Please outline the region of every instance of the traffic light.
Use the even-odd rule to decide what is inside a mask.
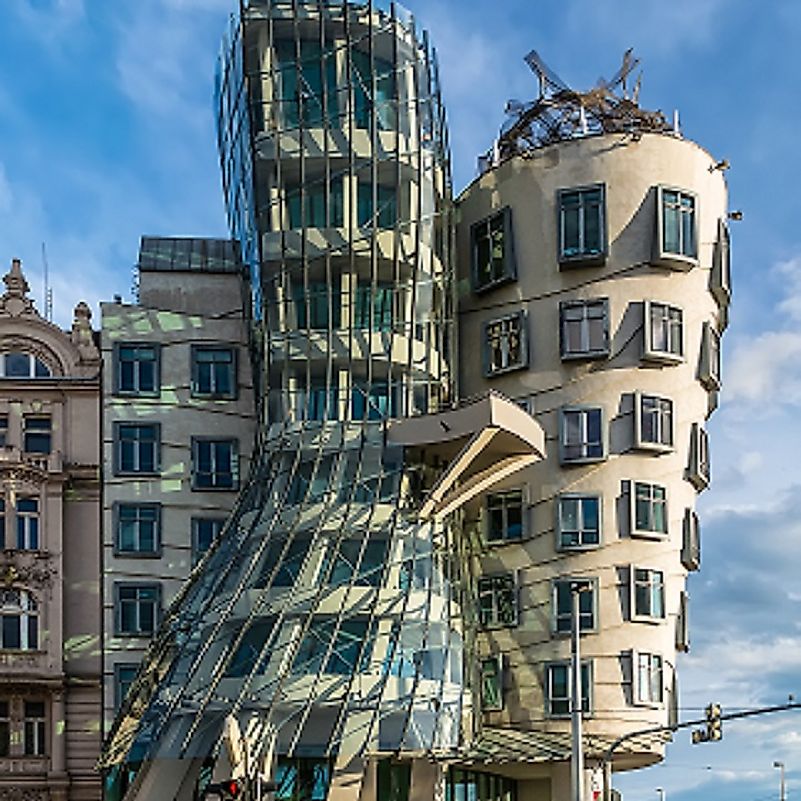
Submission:
[[[244,787],[240,780],[231,778],[224,781],[208,785],[203,796],[207,797],[216,795],[222,801],[233,801],[244,798]]]
[[[718,741],[722,739],[722,732],[721,709],[720,704],[712,703],[707,706],[705,710],[707,722],[706,723],[706,741]]]

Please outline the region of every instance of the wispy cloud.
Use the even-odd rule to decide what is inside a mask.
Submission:
[[[18,19],[25,27],[28,33],[38,39],[51,44],[67,35],[77,25],[85,18],[85,5],[84,0],[41,0],[37,2],[30,0],[10,0],[11,9],[16,13]]]

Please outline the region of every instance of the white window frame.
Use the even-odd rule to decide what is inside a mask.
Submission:
[[[693,423],[690,431],[689,456],[686,475],[688,481],[700,492],[707,488],[711,479],[711,472],[708,434],[703,426],[698,423]]]
[[[656,187],[657,191],[656,224],[656,260],[660,265],[682,270],[688,270],[699,264],[699,200],[696,193],[677,187],[660,185]],[[675,252],[666,250],[664,232],[664,209],[666,192],[677,193],[679,205],[679,229],[678,233],[680,242],[679,250]],[[688,254],[684,239],[684,226],[682,222],[681,214],[687,213],[682,211],[682,202],[685,198],[692,201],[692,229],[693,245],[692,252]]]
[[[559,551],[573,551],[590,550],[600,547],[603,541],[603,523],[602,496],[598,493],[563,493],[556,497],[556,546]],[[563,502],[573,502],[578,504],[577,514],[578,524],[577,530],[579,542],[575,544],[566,543],[563,538],[565,531]],[[594,501],[597,507],[597,542],[585,542],[584,537],[593,531],[589,528],[585,528],[585,514],[584,505],[585,501]]]
[[[0,589],[0,633],[0,650],[23,651],[33,651],[40,650],[41,629],[39,607],[37,600],[29,590],[11,587],[4,590]],[[19,648],[12,648],[3,642],[4,619],[10,617],[16,618],[18,622],[20,644]],[[33,627],[35,636],[31,638],[31,622],[35,622]]]
[[[546,718],[564,719],[570,717],[570,701],[572,693],[572,666],[570,661],[565,660],[545,663],[544,688]],[[594,675],[593,661],[581,659],[582,681],[582,718],[591,717],[593,713],[594,701],[593,683]],[[555,669],[565,670],[567,694],[566,698],[555,698],[553,692],[553,673]],[[553,704],[555,700],[567,703],[567,710],[563,712],[553,712]],[[586,687],[583,679],[586,674]]]
[[[607,253],[606,206],[606,193],[604,183],[584,186],[563,188],[558,190],[557,204],[558,211],[559,257],[560,267],[564,268],[572,266],[601,264],[605,261]],[[565,198],[576,193],[579,198],[577,210],[578,214],[579,245],[578,252],[569,254],[565,252],[565,213],[566,209]],[[588,251],[585,240],[588,209],[595,209],[598,215],[598,225],[600,241],[600,248],[596,251]],[[600,192],[600,201],[596,204],[590,204],[586,202],[586,196],[595,192]]]
[[[482,219],[471,225],[470,230],[471,262],[471,270],[472,288],[475,293],[479,294],[514,281],[517,277],[514,250],[512,218],[512,209],[507,206]],[[479,237],[484,236],[490,239],[490,253],[492,249],[492,239],[491,232],[493,224],[498,224],[503,237],[503,264],[501,274],[485,283],[479,283],[478,245]]]
[[[664,704],[666,695],[665,682],[665,660],[662,655],[648,652],[632,650],[632,677],[633,691],[632,696],[633,704],[637,706],[654,707],[660,707]]]
[[[518,487],[492,493],[488,493],[485,497],[484,510],[485,519],[484,526],[484,533],[485,541],[492,546],[509,542],[519,542],[527,537],[527,511],[526,494],[523,488]],[[509,525],[509,510],[520,506],[521,532],[519,537],[508,537]],[[491,518],[493,509],[499,510],[503,519],[502,527],[504,532],[501,537],[491,538]]]
[[[41,524],[41,505],[39,496],[20,495],[16,497],[14,504],[16,523],[14,535],[15,539],[15,549],[27,551],[39,551],[42,547],[41,539],[43,528]],[[33,501],[35,505],[35,510],[20,510],[20,501]]]
[[[647,299],[644,303],[643,328],[643,360],[669,364],[683,362],[685,357],[684,328],[684,320],[683,309],[664,302]],[[654,315],[659,315],[658,323],[662,329],[662,335],[669,345],[667,350],[659,348],[654,337]]]
[[[504,709],[504,660],[501,654],[492,655],[480,658],[479,663],[479,680],[481,707],[483,711],[498,711]],[[493,670],[495,680],[497,683],[497,702],[493,703],[489,700],[488,695],[485,691],[485,679],[489,675],[487,671],[488,667]]]
[[[682,540],[681,561],[683,566],[689,571],[696,571],[700,569],[701,561],[701,535],[699,518],[696,512],[691,508],[686,508],[684,514],[682,534]]]
[[[646,450],[660,453],[673,452],[675,445],[675,404],[672,399],[663,396],[640,392],[634,392],[634,447],[639,450]],[[645,420],[646,413],[652,415],[654,420],[652,428],[656,435],[654,440],[644,440]]]
[[[721,336],[710,322],[703,322],[702,345],[698,376],[700,382],[708,391],[715,391],[721,389]]]
[[[49,378],[53,377],[53,372],[49,365],[36,355],[22,351],[16,351],[11,350],[0,353],[0,378],[8,378],[11,380],[21,380]],[[6,356],[25,356],[28,360],[28,374],[25,376],[6,376]],[[41,376],[38,368],[41,368]]]
[[[487,574],[477,577],[477,608],[479,620],[479,626],[483,629],[512,628],[519,625],[519,600],[518,596],[519,590],[517,576],[515,572]],[[513,612],[512,617],[509,621],[502,619],[501,610],[502,606],[499,602],[500,592],[511,591]],[[492,599],[492,608],[490,616],[485,620],[483,616],[483,611],[481,599],[489,595]],[[508,582],[511,586],[498,588],[490,586],[492,582],[501,579]],[[482,589],[482,585],[490,585],[488,589]]]
[[[649,539],[666,539],[669,534],[669,506],[667,489],[664,485],[643,481],[631,480],[628,487],[630,518],[630,536]],[[648,498],[643,501],[648,504],[649,513],[648,517],[652,527],[640,529],[637,525],[637,493],[638,487],[648,488]],[[657,528],[656,523],[657,516],[655,512],[658,504],[663,507],[664,530]],[[659,498],[656,490],[661,490],[663,497]]]
[[[590,601],[590,611],[586,612],[580,608],[579,616],[580,620],[580,632],[585,633],[592,633],[598,631],[599,625],[598,581],[597,577],[562,576],[551,579],[551,631],[556,636],[570,636],[572,623],[572,602],[570,611],[567,615],[567,627],[560,628],[560,623],[566,615],[560,614],[558,604],[559,590],[566,586],[573,599],[571,586],[575,584],[583,585],[589,588],[589,593],[585,591],[580,593],[580,605],[581,598],[585,598],[589,595]],[[583,625],[583,620],[587,615],[591,615],[591,625]]]
[[[560,463],[564,465],[573,464],[585,464],[603,461],[607,458],[607,445],[605,411],[602,406],[569,406],[561,407],[559,411],[559,453]],[[567,417],[578,414],[580,441],[576,443],[567,442],[569,431]],[[589,442],[589,418],[590,414],[599,414],[600,442]],[[582,451],[580,456],[570,456],[566,453],[567,447],[577,447]],[[589,448],[600,445],[600,455],[588,455]]]
[[[525,311],[519,311],[485,321],[482,327],[482,344],[485,373],[485,377],[492,377],[517,370],[525,369],[528,365],[528,319]],[[496,367],[492,363],[489,335],[491,326],[500,326],[501,349],[504,363]],[[519,338],[519,360],[512,362],[510,356],[509,338],[513,333],[512,324],[516,325]]]
[[[610,350],[610,332],[609,303],[608,298],[587,299],[564,301],[560,303],[560,352],[562,361],[597,359],[608,358]],[[603,322],[603,341],[600,347],[593,348],[590,339],[590,320],[600,318]],[[568,350],[569,338],[567,334],[568,323],[577,324],[579,328],[579,336],[581,344],[580,350],[572,351]],[[567,315],[578,309],[581,313],[581,317],[574,320],[566,319]],[[601,314],[593,316],[589,313],[600,308]]]
[[[631,621],[637,622],[660,623],[666,619],[666,599],[665,576],[664,571],[635,565],[630,565],[630,601]],[[646,587],[648,592],[648,611],[644,612],[637,609],[637,587]],[[655,614],[655,606],[654,601],[658,592],[661,605],[661,614]],[[645,576],[637,576],[638,572],[648,574]]]

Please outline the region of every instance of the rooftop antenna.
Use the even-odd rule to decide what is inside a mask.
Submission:
[[[52,289],[49,282],[49,267],[47,257],[45,242],[42,242],[41,251],[42,249],[42,255],[44,283],[43,309],[45,318],[48,322],[52,322],[53,306],[53,300]]]

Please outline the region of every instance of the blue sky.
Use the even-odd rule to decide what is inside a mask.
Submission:
[[[797,452],[801,437],[801,234],[798,182],[801,177],[801,3],[791,0],[499,0],[407,0],[438,46],[449,114],[457,189],[472,180],[477,154],[489,146],[502,120],[502,106],[509,97],[532,98],[537,85],[521,58],[534,47],[569,84],[582,89],[617,71],[623,51],[632,45],[644,64],[642,103],[670,114],[678,107],[684,134],[730,162],[731,209],[743,209],[745,221],[733,224],[735,302],[725,339],[723,404],[711,422],[714,486],[702,497],[703,568],[690,582],[692,651],[681,660],[682,718],[695,717],[711,699],[730,709],[783,702],[791,692],[801,697],[801,499]],[[0,262],[21,257],[36,298],[41,298],[42,241],[46,243],[57,322],[68,324],[74,303],[129,295],[140,234],[225,236],[211,109],[211,87],[216,53],[232,0],[0,0]],[[787,762],[790,799],[801,795],[801,712],[726,725],[723,743],[690,747],[687,734],[677,736],[664,765],[617,780],[628,801],[657,798],[655,787],[664,787],[670,801],[761,801],[778,797],[777,759]]]

